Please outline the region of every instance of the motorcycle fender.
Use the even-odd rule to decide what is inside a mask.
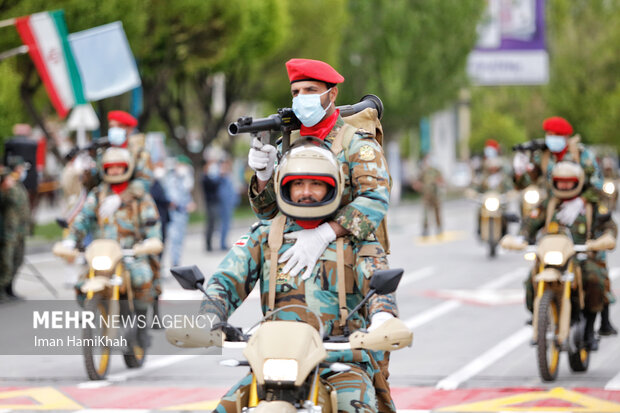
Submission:
[[[92,292],[95,293],[104,290],[108,286],[109,282],[109,278],[104,276],[94,276],[96,277],[86,279],[84,283],[81,287],[81,291],[84,293]]]
[[[535,275],[534,277],[534,281],[537,282],[549,282],[560,281],[561,276],[562,274],[559,270],[552,268],[546,268],[541,272]]]
[[[172,328],[166,329],[166,338],[172,345],[183,348],[189,348],[210,347],[214,346],[221,347],[223,346],[223,336],[220,330],[210,331],[206,328],[194,327],[190,327],[186,328]]]
[[[285,401],[278,400],[274,401],[261,401],[255,409],[253,413],[297,413],[297,409],[290,403]]]

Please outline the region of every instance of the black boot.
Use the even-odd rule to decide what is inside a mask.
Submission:
[[[599,336],[606,336],[617,335],[618,333],[617,331],[611,323],[609,317],[609,304],[605,304],[605,305],[601,313],[601,323],[598,332]]]
[[[147,310],[136,310],[136,314],[137,314],[140,320],[146,320],[145,327],[138,327],[137,332],[137,339],[138,345],[144,349],[148,348],[151,343],[151,338],[149,332],[149,324],[147,314]]]
[[[594,325],[596,318],[597,313],[590,312],[585,310],[584,313],[586,318],[586,322],[584,334],[584,342],[586,349],[590,351],[594,351],[598,350],[598,340],[594,334]]]
[[[160,323],[159,306],[159,296],[156,296],[152,306],[153,310],[153,320],[157,320],[158,321],[151,324],[153,329],[156,330],[163,329],[163,328]]]

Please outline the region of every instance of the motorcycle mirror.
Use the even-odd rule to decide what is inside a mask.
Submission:
[[[170,271],[180,285],[183,289],[192,290],[197,290],[195,289],[203,290],[203,285],[205,280],[204,276],[200,270],[195,264],[191,266],[183,266],[171,268]]]
[[[378,270],[374,272],[370,282],[370,289],[375,291],[376,294],[383,295],[395,292],[400,281],[404,271],[403,269],[388,269],[386,270]]]

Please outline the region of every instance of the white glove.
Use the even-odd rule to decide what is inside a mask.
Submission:
[[[76,246],[76,242],[70,239],[66,239],[62,241],[55,243],[52,250],[53,254],[67,260],[71,262],[76,258],[79,253],[75,248]]]
[[[569,226],[573,224],[577,217],[581,214],[585,213],[585,202],[580,196],[572,200],[563,202],[560,206],[560,210],[557,214],[558,220],[563,224]]]
[[[530,162],[529,161],[529,157],[525,154],[521,152],[517,152],[514,156],[513,161],[513,169],[515,174],[518,175],[523,175],[527,170],[527,168]]]
[[[336,234],[328,223],[324,223],[314,229],[303,230],[290,233],[284,235],[285,239],[297,239],[297,242],[282,255],[278,262],[280,263],[288,261],[282,271],[283,273],[287,273],[294,277],[304,268],[308,267],[301,277],[304,281],[311,276],[315,265],[318,259],[322,254],[330,243],[336,239]]]
[[[383,311],[375,313],[371,318],[371,322],[370,325],[367,329],[368,333],[376,329],[388,320],[394,318],[393,314],[386,312]]]
[[[120,207],[121,203],[121,199],[119,195],[115,194],[106,197],[99,208],[99,215],[103,218],[110,218],[116,211]]]
[[[273,173],[275,165],[276,155],[277,152],[275,147],[271,145],[262,143],[258,138],[254,138],[252,142],[252,146],[250,149],[248,157],[248,164],[256,173],[257,178],[262,181],[268,181]]]

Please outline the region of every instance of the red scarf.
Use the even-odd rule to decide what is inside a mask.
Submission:
[[[323,141],[325,138],[333,128],[337,120],[340,113],[340,109],[336,109],[334,113],[317,124],[311,127],[307,127],[302,124],[300,130],[301,136],[313,136],[318,138]]]
[[[561,152],[555,153],[556,156],[558,161],[562,161],[563,157],[564,157],[568,150],[568,143],[563,150]],[[579,162],[581,161],[578,158],[577,160],[574,160],[572,161]]]
[[[119,195],[123,192],[125,191],[129,184],[129,183],[127,180],[126,182],[115,184],[110,184],[110,187],[115,194]]]
[[[296,223],[300,226],[305,229],[313,229],[318,227],[323,221],[323,219],[317,219],[315,220],[296,220]]]

